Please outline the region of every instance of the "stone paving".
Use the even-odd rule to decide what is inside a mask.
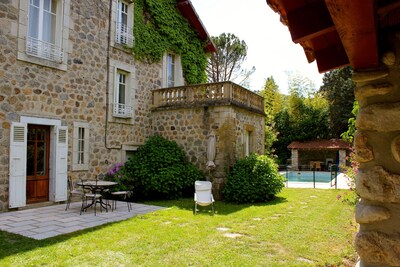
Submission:
[[[132,203],[132,209],[129,213],[125,202],[117,202],[117,209],[113,211],[109,210],[108,212],[97,210],[96,216],[94,216],[94,209],[90,208],[80,216],[80,212],[81,202],[73,202],[68,210],[65,212],[65,205],[55,205],[31,209],[0,213],[0,230],[22,235],[27,237],[39,240],[49,238],[55,236],[73,232],[101,225],[112,222],[115,222],[127,219],[139,214],[144,214],[163,209],[163,207]]]

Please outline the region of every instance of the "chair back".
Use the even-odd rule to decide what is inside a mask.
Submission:
[[[67,185],[68,192],[71,192],[73,189],[72,179],[71,176],[68,176]]]
[[[200,204],[210,204],[214,202],[214,200],[212,194],[212,183],[208,181],[196,181],[195,184],[195,201]]]

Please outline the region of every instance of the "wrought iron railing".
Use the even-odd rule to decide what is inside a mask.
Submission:
[[[218,83],[214,83],[193,85],[159,89],[153,90],[153,104],[155,108],[169,106],[201,104],[226,104],[227,102],[249,108],[262,113],[264,112],[264,101],[263,97],[232,82],[220,82]]]
[[[51,43],[47,42],[31,37],[28,36],[26,40],[26,52],[27,54],[48,60],[60,63],[63,61],[63,57],[64,53],[62,48],[55,45]]]
[[[116,117],[128,118],[132,117],[133,113],[133,107],[125,104],[118,103],[114,103],[113,108],[113,116]]]
[[[133,29],[122,23],[117,23],[116,34],[116,43],[118,43],[123,45],[127,45],[128,47],[132,47],[134,42],[133,33]]]

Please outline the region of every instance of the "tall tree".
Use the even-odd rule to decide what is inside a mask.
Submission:
[[[341,134],[347,131],[348,127],[348,121],[352,116],[353,103],[355,100],[354,93],[355,85],[351,78],[352,76],[352,71],[351,67],[344,67],[346,68],[337,69],[330,72],[324,74],[323,79],[323,84],[320,89],[320,91],[324,96],[327,100],[329,104],[329,111],[330,129],[331,133],[335,138],[339,138]]]
[[[217,37],[211,37],[217,49],[218,50],[209,57],[207,69],[208,82],[212,82],[233,81],[241,85],[245,85],[247,82],[251,74],[255,72],[255,66],[250,70],[240,68],[247,57],[247,46],[245,42],[241,40],[233,34],[229,33],[223,33]]]

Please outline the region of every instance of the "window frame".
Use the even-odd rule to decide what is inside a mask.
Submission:
[[[19,2],[19,11],[18,24],[15,31],[10,33],[18,38],[18,44],[17,59],[23,61],[65,71],[67,70],[67,62],[70,22],[70,10],[71,0],[57,0],[56,16],[55,21],[56,25],[55,30],[54,44],[44,42],[39,45],[37,40],[29,37],[29,19],[30,1],[24,0],[15,0]],[[53,51],[59,51],[54,54]],[[36,48],[41,47],[40,50]]]
[[[117,67],[115,69],[114,96],[113,105],[113,116],[121,118],[133,118],[133,103],[131,98],[132,90],[131,78],[132,73]],[[125,103],[120,103],[121,90],[120,75],[125,75],[124,93],[125,93],[124,97]]]
[[[114,33],[115,38],[114,43],[120,45],[130,47],[132,47],[134,42],[133,29],[133,25],[134,21],[133,17],[134,11],[134,6],[132,1],[116,0],[114,16],[115,34]],[[121,22],[120,20],[122,16],[120,12],[126,14],[126,24]],[[126,5],[126,12],[120,9],[122,5]]]
[[[73,131],[72,154],[72,162],[73,160],[72,169],[74,171],[80,171],[89,169],[89,165],[90,157],[89,159],[90,137],[90,127],[89,123],[85,122],[73,122]],[[80,136],[81,128],[83,131],[83,136]]]
[[[163,89],[164,88],[183,86],[184,85],[184,81],[180,55],[176,54],[172,52],[168,52],[164,54],[163,61],[162,82]],[[172,58],[169,56],[172,56],[174,60],[172,66],[172,73],[173,71],[172,80],[172,85],[170,82],[170,76],[171,70],[170,72],[171,61],[168,59]]]

